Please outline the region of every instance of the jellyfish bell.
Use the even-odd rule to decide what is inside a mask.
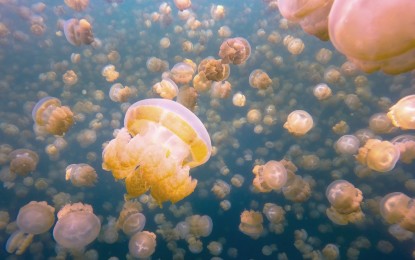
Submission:
[[[388,114],[387,112],[387,116],[392,120],[393,125],[400,128],[404,130],[410,129],[414,130],[415,128],[415,95],[410,95],[401,99],[394,105],[390,108]]]
[[[230,63],[236,65],[244,63],[249,57],[251,53],[251,47],[248,41],[244,38],[240,37],[235,37],[237,38],[230,38],[226,40],[222,43],[220,47],[219,53],[218,55],[222,58],[221,62],[225,64]]]
[[[279,190],[286,184],[287,180],[287,172],[283,164],[277,161],[271,160],[266,163],[266,164],[259,166],[254,167],[253,173],[256,175],[253,182],[254,186],[261,192],[265,192],[273,190]]]
[[[253,211],[254,210],[247,211],[249,210],[244,210],[241,215],[240,217],[240,221],[239,230],[246,235],[247,235],[252,238],[255,239],[259,238],[263,231],[263,218],[261,212]]]
[[[357,153],[360,145],[360,141],[359,140],[356,136],[352,135],[342,135],[337,141],[334,146],[337,153],[345,155],[353,155]]]
[[[136,213],[129,215],[124,221],[122,228],[123,232],[128,236],[131,236],[138,232],[142,231],[144,227],[146,222],[146,218],[145,217],[142,213],[136,212]]]
[[[39,160],[39,157],[37,153],[31,150],[27,149],[16,149],[9,154],[10,166],[10,172],[14,173],[21,176],[25,176],[34,171],[35,170]]]
[[[297,136],[302,136],[306,134],[313,126],[313,119],[309,113],[303,110],[295,110],[288,115],[287,120],[284,125],[284,128],[288,130],[292,135]]]
[[[251,87],[259,89],[267,89],[270,85],[271,87],[272,81],[270,77],[269,77],[267,73],[260,69],[256,69],[252,71],[249,77],[249,83]]]
[[[178,84],[186,84],[192,81],[194,72],[195,72],[193,68],[189,63],[184,62],[180,62],[176,64],[175,64],[171,70],[171,74],[172,80]]]
[[[191,0],[174,0],[174,2],[175,6],[181,11],[185,11],[183,10],[187,9],[191,7]]]
[[[111,171],[115,179],[125,179],[128,198],[136,197],[151,189],[151,196],[160,204],[169,200],[174,203],[191,194],[196,187],[197,181],[192,179],[189,175],[189,170],[206,162],[210,157],[212,148],[209,134],[201,121],[189,110],[179,103],[165,99],[147,99],[136,102],[128,108],[124,121],[124,128],[119,131],[116,137],[105,148],[103,152],[103,169]]]
[[[92,31],[92,27],[88,21],[84,19],[79,20],[74,18],[72,18],[64,22],[63,26],[64,30],[64,34],[69,43],[70,43],[75,46],[78,46],[83,44],[88,45],[92,44],[94,41],[94,37]]]
[[[336,210],[338,212],[343,214],[347,214],[358,210],[363,199],[362,192],[358,189],[354,187],[354,185],[347,181],[343,180],[336,180],[329,185],[326,190],[326,196],[330,203]]]
[[[150,257],[155,251],[156,243],[156,234],[146,231],[141,231],[143,232],[138,232],[130,238],[128,246],[130,255],[136,258],[142,259]]]
[[[66,181],[70,180],[73,185],[77,187],[89,187],[94,185],[97,180],[97,174],[94,168],[91,166],[87,164],[83,163],[79,164],[72,164],[67,166],[65,172],[66,172],[65,177]]]
[[[359,149],[356,158],[361,164],[366,165],[371,169],[380,172],[387,172],[392,170],[395,166],[400,157],[400,150],[394,145],[388,141],[383,141],[376,139],[369,139],[364,146]]]
[[[89,0],[64,0],[65,4],[72,9],[79,12],[83,11],[87,8],[89,4]]]
[[[22,232],[31,234],[35,235],[40,234],[47,232],[51,228],[54,223],[55,218],[54,213],[55,209],[47,204],[46,202],[39,202],[33,201],[20,208],[19,213],[16,220],[17,225]]]
[[[174,81],[169,78],[166,77],[162,79],[162,81],[157,83],[153,85],[153,91],[158,94],[163,98],[166,99],[171,99],[175,98],[178,94],[179,93],[179,89],[177,85]]]

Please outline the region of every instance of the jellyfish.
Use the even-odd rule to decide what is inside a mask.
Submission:
[[[331,7],[333,3],[333,0],[319,0],[311,2],[298,0],[291,1],[289,0],[279,0],[278,3],[278,7],[282,15],[287,19],[293,22],[298,22],[301,26],[303,30],[309,34],[313,35],[322,40],[326,41],[329,39],[328,30],[328,17]]]
[[[322,252],[324,259],[331,260],[336,260],[340,258],[340,254],[338,246],[337,246],[333,244],[327,244],[322,250]]]
[[[221,62],[225,64],[230,63],[236,65],[244,63],[249,57],[251,53],[251,47],[248,41],[244,38],[240,37],[235,37],[237,38],[230,38],[226,40],[222,43],[220,47],[219,53],[218,55],[222,58]]]
[[[305,180],[300,176],[296,175],[297,167],[290,161],[284,160],[278,161],[283,165],[286,170],[287,174],[287,179],[286,184],[282,187],[282,191],[285,198],[291,201],[296,202],[303,202],[309,199],[311,195],[311,190],[310,183]]]
[[[57,243],[64,248],[78,250],[82,249],[96,239],[101,229],[101,224],[99,219],[93,212],[92,206],[80,203],[66,204],[57,214],[58,220],[53,231],[53,236]]]
[[[142,207],[140,203],[136,201],[126,201],[124,204],[119,216],[116,224],[118,228],[123,230],[126,235],[130,236],[138,232],[143,230],[144,226],[145,226],[146,220],[145,216],[141,213]]]
[[[78,46],[83,44],[88,45],[89,45],[94,42],[94,37],[92,31],[92,27],[88,21],[84,19],[79,20],[74,18],[72,18],[64,22],[64,32],[65,36],[69,43],[70,43],[75,46]]]
[[[207,215],[194,215],[187,217],[185,221],[186,221],[189,230],[189,234],[197,238],[202,237],[206,237],[210,235],[212,231],[213,225],[212,219]]]
[[[169,66],[168,62],[167,62],[155,57],[151,57],[147,60],[146,65],[147,69],[151,72],[160,72],[165,71],[167,70]]]
[[[105,148],[103,152],[103,169],[111,171],[115,179],[125,179],[127,194],[127,198],[137,197],[149,190],[153,198],[160,204],[165,201],[177,202],[191,194],[196,187],[197,181],[188,176],[190,169],[206,162],[209,158],[212,150],[209,134],[201,121],[189,110],[177,102],[164,99],[147,99],[135,103],[127,110],[124,122],[125,127],[120,130],[115,138]]]
[[[171,77],[174,82],[178,84],[186,84],[192,81],[193,77],[193,75],[195,72],[193,68],[189,63],[185,62],[180,62],[176,64],[175,64],[171,70]]]
[[[380,210],[381,216],[385,219],[387,223],[392,224],[398,224],[402,228],[406,230],[411,232],[415,232],[415,224],[413,220],[414,218],[415,210],[414,203],[413,199],[404,194],[400,192],[394,192],[388,194],[381,199],[380,204]]]
[[[50,134],[57,135],[61,136],[65,134],[74,123],[74,116],[72,112],[69,107],[65,106],[61,106],[61,103],[59,99],[52,97],[44,97],[36,104],[32,111],[32,117],[36,125],[40,127]]]
[[[380,172],[387,172],[392,170],[395,166],[400,156],[400,152],[398,148],[388,141],[383,141],[376,139],[369,139],[364,146],[360,148],[356,157],[357,161],[373,170]]]
[[[64,0],[65,4],[72,9],[79,12],[83,11],[87,8],[89,4],[89,0]]]
[[[404,163],[409,164],[415,159],[415,136],[411,135],[401,135],[392,139],[391,141],[394,145],[394,146],[398,148],[400,152],[400,155],[399,160]]]
[[[271,203],[265,203],[263,209],[263,213],[266,217],[269,222],[273,224],[279,224],[284,222],[285,218],[285,212],[283,208],[275,204]]]
[[[108,65],[107,65],[102,69],[101,74],[108,82],[112,82],[119,78],[119,72],[117,72],[114,65],[110,64]]]
[[[62,79],[66,86],[71,86],[75,85],[78,81],[78,77],[76,73],[72,70],[68,70],[62,75]]]
[[[222,81],[220,82],[213,82],[211,86],[211,97],[215,98],[224,99],[228,98],[232,90],[232,86],[231,85],[228,81]]]
[[[234,106],[241,107],[245,106],[246,102],[246,96],[240,92],[238,92],[234,94],[232,98],[232,102]]]
[[[413,25],[415,21],[413,14],[413,10],[415,10],[415,2],[411,0],[402,0],[391,2],[384,2],[380,5],[378,1],[352,0],[354,1],[343,0],[339,1],[335,0],[333,4],[329,16],[329,23],[328,24],[330,39],[337,50],[345,55],[350,60],[354,62],[359,68],[368,73],[379,70],[389,74],[398,74],[415,69],[415,61],[413,57],[415,53],[415,40],[413,36]],[[392,28],[393,34],[384,28]]]
[[[188,86],[184,86],[180,88],[179,89],[179,93],[178,93],[176,101],[181,104],[185,106],[187,108],[192,111],[194,111],[197,102],[198,96],[196,89],[192,87]]]
[[[215,195],[217,198],[222,199],[223,199],[230,193],[231,187],[229,184],[222,180],[218,179],[219,180],[216,180],[211,190]]]
[[[211,254],[215,256],[217,256],[221,254],[222,252],[223,247],[221,243],[216,241],[211,241],[208,245],[207,247],[210,253]]]
[[[163,78],[162,81],[157,83],[153,85],[153,91],[158,94],[163,98],[166,99],[172,99],[177,96],[179,91],[178,87],[174,81],[169,78]]]
[[[123,86],[122,84],[118,83],[114,84],[113,84],[110,89],[109,94],[110,99],[115,102],[127,102],[129,98],[133,96],[135,93],[135,91],[131,88],[127,86]]]
[[[302,136],[306,134],[313,126],[313,119],[309,113],[303,110],[295,110],[288,115],[287,120],[284,125],[284,128],[288,130],[292,135],[297,136]]]
[[[206,92],[207,91],[211,88],[212,82],[212,81],[207,79],[205,73],[203,72],[195,75],[192,82],[193,84],[193,86],[198,93]]]
[[[155,252],[156,242],[156,234],[146,231],[141,231],[143,232],[138,232],[135,234],[130,238],[128,246],[130,255],[137,258],[141,259],[145,259],[149,257]]]
[[[253,181],[253,184],[256,189],[261,192],[268,192],[272,190],[279,190],[286,184],[287,180],[287,172],[283,164],[277,161],[271,160],[266,163],[267,164],[261,165],[256,165],[253,170],[255,177]]]
[[[182,11],[191,7],[191,0],[174,0],[174,3],[177,8],[181,11]]]
[[[356,136],[352,135],[342,135],[336,142],[334,146],[335,149],[337,153],[345,155],[353,155],[357,153],[359,149],[360,143],[359,139]]]
[[[326,84],[325,83],[321,83],[317,85],[313,88],[313,93],[314,95],[319,101],[328,99],[329,98],[332,96],[332,91],[330,87]]]
[[[35,170],[39,160],[39,157],[37,153],[31,150],[27,149],[16,149],[9,154],[10,166],[10,172],[22,176],[27,176],[27,175]]]
[[[391,119],[387,117],[387,113],[376,113],[369,118],[369,129],[371,130],[376,134],[385,134],[390,133],[394,130],[396,129],[393,125]]]
[[[415,112],[414,114],[415,106],[415,95],[409,95],[399,100],[396,104],[389,108],[389,113],[388,111],[387,115],[392,121],[393,125],[400,128],[404,130],[408,130],[409,129],[414,130],[415,128]]]
[[[108,218],[107,216],[108,223],[102,227],[102,231],[100,235],[100,237],[104,242],[108,244],[112,244],[116,242],[117,241],[119,237],[118,230],[116,223],[116,218],[109,216]]]
[[[249,83],[251,87],[262,90],[265,89],[267,89],[272,84],[272,80],[270,78],[267,73],[260,69],[256,69],[252,71],[249,77]]]
[[[210,12],[213,19],[216,20],[220,20],[224,18],[226,14],[226,11],[224,6],[222,5],[212,5]]]
[[[228,64],[224,64],[220,61],[222,60],[217,60],[211,57],[210,57],[203,59],[200,63],[198,67],[198,72],[199,74],[203,73],[207,80],[220,81],[226,80],[229,76],[230,72],[230,69]]]
[[[65,178],[68,182],[69,179],[73,185],[77,187],[89,187],[94,185],[97,180],[97,174],[95,170],[92,166],[89,165],[84,163],[80,163],[82,164],[71,164],[66,167],[66,173]]]
[[[252,238],[255,239],[259,238],[263,231],[263,218],[261,213],[256,211],[250,210],[251,211],[245,210],[244,210],[241,215],[240,217],[241,221],[239,226],[239,230],[246,235],[247,235]]]

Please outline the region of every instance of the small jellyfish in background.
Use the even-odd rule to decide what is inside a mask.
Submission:
[[[114,84],[113,84],[110,89],[109,94],[110,99],[115,102],[121,102],[119,103],[127,102],[129,98],[130,98],[137,93],[136,92],[134,89],[127,86],[123,86],[122,84],[118,83]]]
[[[226,182],[222,180],[218,179],[219,180],[216,180],[211,190],[215,195],[217,198],[222,199],[223,199],[229,194],[231,190],[231,186]]]
[[[376,139],[369,139],[364,146],[360,148],[356,157],[357,161],[362,164],[375,171],[382,172],[387,172],[392,170],[395,166],[400,156],[400,152],[398,148],[389,141],[383,141]]]
[[[295,174],[297,167],[290,161],[285,160],[281,160],[280,163],[283,164],[287,172],[287,179],[286,183],[282,188],[283,194],[285,198],[291,201],[296,202],[303,202],[309,199],[311,195],[311,188],[310,183],[300,176]]]
[[[253,184],[256,189],[261,192],[268,192],[272,190],[279,190],[286,184],[287,180],[287,172],[283,164],[277,161],[271,160],[266,163],[267,164],[261,165],[256,165],[253,170],[255,177],[253,181]]]
[[[244,63],[249,57],[251,53],[251,47],[248,41],[244,38],[240,37],[226,39],[220,46],[219,54],[218,55],[222,58],[221,62],[225,64],[230,63],[236,65]]]
[[[381,70],[389,74],[398,74],[409,71],[415,68],[415,59],[413,59],[415,52],[415,40],[413,36],[413,25],[415,22],[415,16],[412,14],[415,9],[415,2],[411,0],[399,0],[391,2],[385,1],[380,4],[375,0],[355,0],[351,1],[347,0],[336,1],[333,4],[329,16],[329,22],[328,24],[330,39],[337,50],[345,55],[348,59],[352,61],[362,70],[369,73],[377,70]]]
[[[335,260],[340,259],[340,254],[338,246],[337,246],[333,244],[327,244],[322,250],[322,252],[324,259],[329,260]]]
[[[164,61],[158,58],[154,57],[151,57],[147,60],[146,65],[147,69],[151,72],[162,72],[168,70],[169,65],[167,61]]]
[[[119,75],[119,74],[118,70],[117,72],[114,65],[110,64],[108,65],[107,65],[102,69],[101,74],[108,82],[112,82],[118,79]]]
[[[89,4],[89,0],[64,0],[65,4],[72,9],[79,12],[83,11],[87,8]]]
[[[9,168],[11,172],[21,176],[27,176],[27,175],[35,170],[37,166],[39,159],[39,157],[37,153],[31,150],[27,149],[16,149],[9,154],[10,166]]]
[[[289,52],[293,55],[298,55],[302,53],[305,47],[305,45],[303,41],[299,38],[296,38],[290,35],[289,35],[284,38],[283,42]]]
[[[78,81],[78,77],[74,70],[68,70],[62,75],[62,79],[66,86],[71,86],[75,85]]]
[[[141,259],[146,259],[150,257],[155,251],[156,243],[156,234],[147,231],[143,231],[137,233],[130,238],[128,246],[129,250],[129,254],[133,257]]]
[[[240,221],[239,230],[246,235],[247,235],[252,238],[255,239],[259,238],[263,231],[263,218],[261,212],[253,211],[254,210],[247,211],[249,210],[244,210],[241,215],[240,217]]]
[[[313,94],[319,101],[328,99],[329,98],[332,96],[332,91],[330,87],[326,84],[325,83],[321,83],[317,85],[313,88]]]
[[[97,180],[97,174],[94,168],[91,166],[87,164],[83,163],[79,164],[72,164],[67,166],[66,169],[66,173],[65,178],[68,182],[69,179],[73,185],[77,187],[87,187],[94,186]]]
[[[415,210],[414,203],[413,199],[404,194],[400,192],[394,192],[388,194],[381,199],[380,204],[380,211],[381,215],[386,222],[390,224],[398,224],[402,228],[408,231],[415,232],[415,223],[413,220],[415,216]]]
[[[174,3],[177,8],[181,11],[182,11],[191,7],[191,0],[174,0]]]
[[[213,19],[217,21],[223,19],[226,15],[226,10],[224,6],[222,5],[212,5],[210,12]]]
[[[53,236],[57,243],[64,248],[77,250],[81,250],[97,238],[101,228],[101,224],[99,219],[93,212],[92,206],[80,203],[66,204],[57,214],[58,219],[53,231]]]
[[[267,73],[260,69],[256,69],[252,71],[249,77],[249,83],[251,87],[258,89],[267,89],[270,85],[271,87],[272,81],[270,77],[269,77]]]
[[[215,241],[211,241],[208,245],[207,248],[209,251],[209,253],[215,256],[217,256],[221,254],[223,249],[223,245],[219,242]]]
[[[156,93],[161,97],[165,99],[170,99],[170,100],[174,98],[178,95],[179,89],[177,85],[174,81],[169,78],[163,78],[162,81],[159,82],[153,85],[152,90]]]
[[[69,43],[70,43],[75,46],[78,46],[83,44],[88,45],[89,45],[94,42],[94,37],[92,31],[92,27],[88,21],[84,19],[79,20],[74,18],[72,18],[64,22],[63,26],[64,30],[64,34]]]
[[[188,86],[184,86],[180,88],[179,89],[179,93],[178,93],[176,101],[181,104],[185,106],[187,108],[192,111],[195,109],[198,97],[198,94],[195,88]]]
[[[213,82],[211,86],[211,97],[215,98],[224,99],[228,98],[232,90],[232,85],[227,81],[223,81],[219,82]]]
[[[397,136],[391,140],[391,144],[392,143],[398,148],[400,152],[400,156],[399,160],[404,163],[409,164],[415,159],[415,135],[399,135],[401,136]]]
[[[388,114],[387,112],[387,116],[392,120],[393,125],[400,128],[404,130],[409,130],[407,129],[415,130],[415,95],[410,95],[401,99],[394,105],[390,108]]]
[[[61,106],[61,103],[59,99],[52,97],[44,97],[36,104],[32,111],[32,117],[35,123],[40,129],[40,131],[46,132],[55,135],[61,136],[65,134],[74,123],[74,117],[73,113],[69,107],[65,106]]]
[[[354,155],[358,152],[360,144],[359,140],[356,136],[352,135],[342,135],[336,142],[334,146],[335,149],[338,154],[347,155]]]
[[[286,213],[283,208],[275,204],[271,203],[265,203],[263,209],[262,213],[264,214],[269,222],[269,230],[277,234],[282,234],[284,231],[285,217],[285,213]]]
[[[171,70],[171,77],[174,82],[178,84],[186,84],[192,81],[195,71],[192,66],[192,65],[186,62],[180,62],[176,64],[175,64]]]
[[[125,179],[127,194],[126,199],[137,197],[149,190],[152,196],[160,205],[165,201],[170,201],[174,203],[181,200],[192,193],[198,182],[189,176],[190,169],[206,162],[210,157],[212,148],[209,134],[200,119],[184,106],[176,102],[165,99],[146,99],[137,102],[128,108],[124,121],[124,128],[120,129],[115,138],[108,143],[103,152],[103,169],[111,171],[115,179]]]
[[[393,132],[393,131],[397,129],[394,127],[390,118],[388,118],[386,113],[374,113],[369,119],[369,129],[373,131],[376,134],[385,134]]]
[[[41,234],[47,232],[51,228],[54,223],[55,219],[54,213],[55,209],[43,201],[41,202],[31,201],[31,202],[20,208],[16,221],[18,228],[9,238],[6,244],[6,251],[10,253],[14,253],[17,255],[22,255],[30,245],[33,239],[34,235]]]
[[[189,234],[197,238],[202,237],[206,237],[210,235],[212,231],[213,227],[213,223],[211,218],[207,215],[191,215],[193,216],[186,217],[186,219],[185,220],[189,228]]]
[[[313,126],[313,119],[309,113],[303,110],[295,110],[288,115],[286,122],[285,122],[283,127],[289,131],[289,133],[295,136],[302,136],[306,134]]]
[[[234,106],[241,107],[245,106],[246,102],[246,96],[240,92],[238,92],[234,94],[232,98],[232,102]]]
[[[142,207],[140,203],[135,201],[125,201],[117,221],[117,227],[122,230],[126,235],[131,236],[136,233],[142,231],[145,225],[146,221],[146,217],[141,213]]]
[[[329,185],[326,190],[326,196],[332,206],[325,211],[330,220],[337,224],[341,225],[345,225],[350,222],[353,223],[362,221],[364,216],[360,206],[363,199],[362,192],[349,182],[344,180],[336,180]]]
[[[329,40],[328,27],[328,17],[331,7],[333,3],[333,0],[319,0],[311,2],[307,1],[297,0],[278,0],[278,7],[282,15],[287,19],[293,22],[298,22],[301,26],[304,31],[319,38],[320,39],[325,41]]]
[[[198,74],[199,74],[203,73],[207,80],[220,81],[226,80],[229,76],[230,72],[230,68],[228,64],[224,64],[220,61],[222,60],[217,60],[211,57],[210,57],[203,59],[200,63],[198,67]]]
[[[193,86],[198,93],[201,93],[206,92],[211,88],[212,82],[212,81],[207,79],[205,74],[203,72],[195,75],[192,82],[193,84]]]

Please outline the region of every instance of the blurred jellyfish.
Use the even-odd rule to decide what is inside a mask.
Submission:
[[[371,169],[380,172],[387,172],[392,170],[395,166],[400,156],[400,152],[398,148],[388,141],[383,141],[376,139],[369,139],[364,146],[359,149],[358,154],[356,158],[361,164],[365,165]]]
[[[328,244],[322,249],[322,253],[324,257],[324,259],[329,260],[336,260],[340,258],[340,254],[338,246],[337,246],[333,244]]]
[[[189,228],[189,234],[197,238],[200,237],[206,237],[210,235],[212,231],[213,225],[212,219],[209,216],[205,215],[193,215],[186,218],[186,222]]]
[[[285,212],[283,208],[275,204],[271,203],[265,203],[262,211],[265,216],[270,223],[275,224],[283,223],[285,219]]]
[[[250,210],[251,211],[246,210],[244,211],[243,211],[240,217],[241,221],[239,226],[239,230],[243,233],[254,239],[257,239],[262,234],[263,228],[263,218],[261,213],[256,211]]]
[[[224,18],[226,14],[226,11],[224,6],[222,5],[212,5],[210,12],[213,19],[216,20],[220,20]]]
[[[388,194],[381,199],[380,204],[380,211],[381,215],[386,222],[390,224],[398,224],[402,228],[408,231],[415,232],[415,224],[413,220],[414,218],[415,210],[414,203],[413,199],[404,194],[400,192],[394,192]]]
[[[401,99],[394,105],[390,108],[388,114],[387,112],[387,116],[392,120],[393,125],[400,128],[404,130],[411,129],[415,129],[415,112],[414,114],[415,106],[415,95],[410,95]]]
[[[61,103],[59,99],[52,97],[44,97],[36,104],[32,111],[32,117],[36,125],[37,125],[43,129],[47,132],[51,134],[57,135],[61,135],[65,134],[68,130],[74,123],[74,116],[72,112],[69,107],[65,106],[61,106]]]
[[[306,134],[313,126],[313,119],[310,114],[303,110],[295,110],[288,115],[287,120],[284,125],[284,128],[288,130],[292,135],[297,136],[302,136]]]
[[[232,88],[231,84],[227,81],[223,81],[219,82],[213,82],[211,86],[211,97],[223,99],[228,98],[232,90]]]
[[[190,168],[203,164],[209,159],[211,152],[211,143],[209,135],[201,121],[188,109],[176,102],[164,99],[146,99],[131,105],[127,111],[124,121],[125,128],[121,129],[115,138],[105,148],[103,152],[103,169],[111,171],[115,179],[125,179],[127,194],[127,198],[137,197],[151,189],[151,195],[159,204],[169,200],[174,203],[191,194],[196,187],[197,181],[190,178],[189,173]]]
[[[193,86],[198,93],[206,92],[207,91],[211,88],[212,82],[212,81],[207,79],[205,73],[203,72],[195,75],[195,76],[193,79]]]
[[[153,85],[153,91],[165,99],[172,99],[177,96],[179,91],[178,87],[174,81],[169,78],[163,78],[162,81],[157,83]]]
[[[75,85],[78,81],[78,77],[76,73],[72,70],[68,70],[62,75],[62,79],[66,86],[71,86]]]
[[[231,187],[229,184],[222,180],[218,179],[219,180],[216,180],[211,190],[215,195],[217,198],[222,199],[224,198],[230,193]]]
[[[147,60],[146,64],[147,68],[150,72],[160,72],[165,71],[168,69],[169,65],[167,62],[155,57],[151,57]]]
[[[181,104],[185,106],[187,108],[192,111],[194,111],[196,104],[198,96],[197,92],[194,87],[184,86],[180,88],[179,89],[179,93],[178,93],[176,101]]]
[[[311,195],[311,190],[310,183],[300,176],[296,175],[297,167],[290,161],[285,160],[281,160],[280,163],[283,164],[287,172],[287,180],[285,185],[282,189],[284,197],[289,200],[295,202],[303,202],[309,199]]]
[[[249,83],[251,87],[259,89],[267,89],[272,84],[272,80],[270,78],[267,73],[260,69],[256,69],[252,71],[249,77]]]
[[[396,129],[393,125],[391,119],[388,118],[386,113],[376,113],[369,118],[369,129],[373,131],[376,134],[385,134],[390,133],[394,130]]]
[[[35,170],[39,160],[39,157],[37,153],[31,150],[27,149],[16,149],[9,154],[10,166],[10,172],[21,176],[25,176],[34,171]]]
[[[321,101],[321,100],[325,100],[332,96],[332,91],[330,87],[327,84],[321,83],[317,85],[313,88],[313,93],[316,98]]]
[[[117,227],[122,230],[126,235],[131,236],[136,233],[143,230],[144,226],[145,226],[146,220],[145,216],[141,213],[142,207],[140,203],[136,201],[125,201],[117,221]]]
[[[304,43],[300,38],[296,38],[287,36],[284,40],[284,44],[289,52],[294,55],[298,55],[302,53],[305,47]]]
[[[232,98],[232,102],[234,106],[241,107],[245,106],[246,101],[246,97],[240,92],[238,92],[234,94]]]
[[[174,3],[177,8],[181,11],[182,11],[191,7],[191,0],[174,0]]]
[[[66,173],[65,178],[68,182],[69,179],[73,185],[79,187],[86,187],[93,186],[97,180],[97,174],[94,168],[87,164],[82,163],[80,164],[72,164],[67,166],[66,169]]]
[[[249,57],[251,53],[251,47],[248,41],[244,38],[240,37],[235,37],[237,38],[231,38],[226,40],[222,43],[220,47],[219,53],[218,55],[222,58],[221,62],[224,63],[231,63],[235,65],[241,64],[245,62]]]
[[[228,64],[224,64],[220,61],[222,60],[217,60],[211,57],[210,57],[203,59],[200,63],[198,67],[198,74],[199,74],[203,73],[207,80],[220,81],[226,80],[229,76],[230,72],[230,69]]]
[[[268,192],[272,190],[279,190],[286,184],[287,178],[287,172],[284,165],[277,161],[272,160],[263,165],[256,165],[253,170],[255,177],[253,181],[253,184],[256,189],[261,192]]]
[[[149,257],[154,253],[156,245],[156,234],[146,231],[141,231],[143,232],[138,232],[130,238],[128,246],[130,255],[137,258],[141,259],[145,259]]]
[[[353,155],[357,153],[359,149],[360,143],[359,139],[356,136],[352,135],[342,135],[336,142],[334,146],[335,149],[337,153],[345,155]]]
[[[135,91],[131,88],[127,86],[123,86],[122,84],[118,83],[114,84],[113,84],[110,89],[109,94],[110,99],[115,102],[125,102],[135,94]]]
[[[94,214],[91,206],[87,204],[77,203],[65,205],[58,213],[58,220],[53,231],[53,236],[57,243],[64,248],[78,250],[82,249],[96,239],[101,229],[101,223],[97,216]]]
[[[108,244],[112,244],[116,242],[117,241],[119,237],[118,230],[116,223],[116,218],[109,216],[108,218],[107,216],[108,223],[102,227],[102,231],[101,232],[100,237],[104,242]]]
[[[186,84],[192,81],[193,77],[193,75],[195,72],[193,68],[189,63],[184,62],[180,62],[176,64],[175,64],[171,70],[171,77],[174,82],[178,84]]]
[[[221,254],[222,252],[223,247],[222,244],[216,241],[211,241],[208,245],[207,247],[210,253],[211,254],[215,256],[217,256]]]
[[[415,68],[415,60],[412,58],[415,53],[415,41],[413,37],[412,25],[415,21],[415,16],[413,16],[413,10],[415,10],[415,2],[411,0],[404,0],[394,1],[393,3],[385,2],[379,5],[377,1],[354,0],[352,1],[343,0],[339,1],[335,0],[329,15],[329,24],[328,24],[330,39],[336,49],[345,55],[361,69],[366,72],[372,72],[377,70],[381,70],[389,74],[397,74],[409,71]],[[385,30],[385,28],[393,28],[393,35],[391,35],[389,30]],[[376,10],[375,13],[368,10]],[[359,38],[359,42],[354,40]]]
[[[64,26],[64,32],[65,36],[69,43],[76,46],[83,45],[81,44],[89,45],[94,42],[94,37],[92,31],[92,27],[88,21],[84,19],[79,20],[74,18],[65,21]]]
[[[79,12],[83,11],[87,8],[89,4],[89,0],[64,0],[65,4],[72,9]]]
[[[107,65],[102,69],[101,74],[104,78],[105,77],[108,82],[112,82],[119,78],[119,72],[117,72],[114,65],[110,64],[108,65]]]

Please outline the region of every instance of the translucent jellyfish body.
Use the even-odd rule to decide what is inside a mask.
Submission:
[[[142,231],[144,232],[139,232],[130,238],[128,247],[130,255],[136,258],[142,259],[150,257],[154,252],[155,251],[156,243],[156,236],[154,233],[146,231]]]
[[[44,97],[36,104],[32,111],[32,117],[36,125],[45,131],[51,134],[58,135],[62,135],[67,132],[74,122],[74,116],[72,112],[69,107],[65,106],[61,106],[61,103],[59,99],[52,97]]]
[[[361,164],[365,165],[371,169],[380,172],[387,172],[392,170],[399,159],[400,155],[400,150],[394,145],[388,141],[383,141],[376,139],[369,139],[364,146],[359,149],[358,154],[356,158]]]
[[[263,165],[256,165],[253,170],[255,177],[253,181],[254,187],[261,192],[268,192],[272,190],[279,190],[286,184],[287,180],[287,172],[283,164],[277,161],[272,160]]]
[[[153,91],[159,95],[160,95],[160,97],[167,99],[172,99],[177,96],[179,91],[178,87],[174,81],[169,78],[163,78],[162,81],[157,83],[153,85]]]
[[[381,199],[380,204],[380,212],[383,218],[390,224],[398,224],[402,228],[411,232],[415,232],[415,225],[414,221],[415,211],[414,203],[413,199],[404,194],[400,192],[394,192],[388,194]]]
[[[248,211],[249,210],[244,210],[246,211],[243,211],[240,217],[240,221],[239,230],[243,233],[254,239],[258,239],[261,234],[263,230],[263,218],[261,212],[257,212],[252,210]]]
[[[69,179],[73,185],[78,187],[87,186],[93,186],[97,180],[97,174],[94,168],[91,166],[87,164],[82,163],[80,164],[72,164],[67,166],[66,169],[66,173],[65,178],[68,182]]]
[[[410,95],[401,99],[394,105],[390,108],[388,114],[387,112],[387,116],[392,120],[393,125],[400,128],[405,130],[410,129],[415,129],[415,95]]]
[[[360,145],[360,141],[359,140],[356,136],[352,135],[342,135],[337,141],[334,146],[335,149],[337,153],[345,155],[353,155],[357,153]]]
[[[193,75],[195,72],[193,68],[189,63],[185,62],[180,62],[176,64],[175,64],[171,70],[171,74],[172,80],[178,84],[186,84],[192,81],[193,77]]]
[[[231,38],[226,40],[221,44],[219,52],[219,56],[221,57],[222,61],[222,63],[231,63],[235,65],[237,65],[245,62],[249,57],[251,53],[251,47],[248,41],[244,38],[240,37],[235,37],[237,38]]]
[[[79,203],[65,205],[57,214],[58,220],[54,228],[53,233],[54,238],[59,245],[65,248],[80,250],[97,238],[101,228],[101,223],[97,216],[93,213],[93,209],[90,205]]]
[[[254,69],[256,70],[252,71],[249,77],[249,83],[251,87],[259,89],[265,89],[269,87],[272,83],[272,81],[270,77],[269,77],[267,73],[260,69]]]
[[[317,85],[313,88],[313,93],[316,98],[321,101],[321,100],[325,100],[332,96],[332,91],[330,87],[326,84],[325,83],[321,83]]]
[[[65,22],[63,26],[64,26],[64,32],[65,36],[69,43],[76,46],[83,45],[81,44],[90,45],[93,41],[94,43],[94,37],[92,31],[92,27],[88,21],[84,19],[79,20],[77,19],[73,18],[66,21]]]
[[[122,84],[118,83],[114,84],[113,84],[110,89],[109,94],[110,99],[115,102],[125,102],[131,97],[135,94],[135,91],[131,88],[127,86],[123,86]]]
[[[415,59],[413,59],[415,52],[415,40],[413,36],[413,25],[415,22],[415,16],[412,14],[415,9],[415,2],[411,0],[400,0],[391,2],[387,1],[380,4],[375,0],[356,0],[350,1],[346,0],[336,1],[333,4],[329,16],[329,31],[330,39],[337,50],[345,55],[365,72],[372,72],[377,70],[381,70],[390,74],[397,74],[412,70],[415,66]]]
[[[288,115],[287,120],[284,125],[284,129],[285,127],[292,135],[297,136],[302,136],[306,134],[313,126],[313,119],[309,113],[303,110],[295,110]]]
[[[174,3],[177,8],[181,11],[182,11],[191,7],[191,0],[174,0]]]
[[[14,173],[21,176],[25,176],[34,171],[35,170],[39,160],[39,157],[37,153],[31,150],[27,149],[16,149],[9,154],[10,166],[10,172]]]
[[[128,198],[136,197],[151,189],[151,195],[160,204],[165,201],[177,202],[192,193],[198,183],[189,176],[189,169],[205,163],[209,159],[211,152],[211,143],[209,135],[202,122],[189,110],[177,102],[164,99],[147,99],[135,103],[127,110],[124,122],[125,128],[121,129],[115,138],[105,148],[103,152],[103,169],[111,171],[115,179],[125,179]]]
[[[89,4],[89,0],[64,0],[65,4],[72,9],[79,12],[83,11],[87,8]]]
[[[198,67],[198,72],[199,74],[203,73],[207,80],[219,81],[226,80],[229,76],[230,72],[230,68],[228,64],[224,64],[221,60],[217,60],[211,57],[207,57],[201,61]]]

